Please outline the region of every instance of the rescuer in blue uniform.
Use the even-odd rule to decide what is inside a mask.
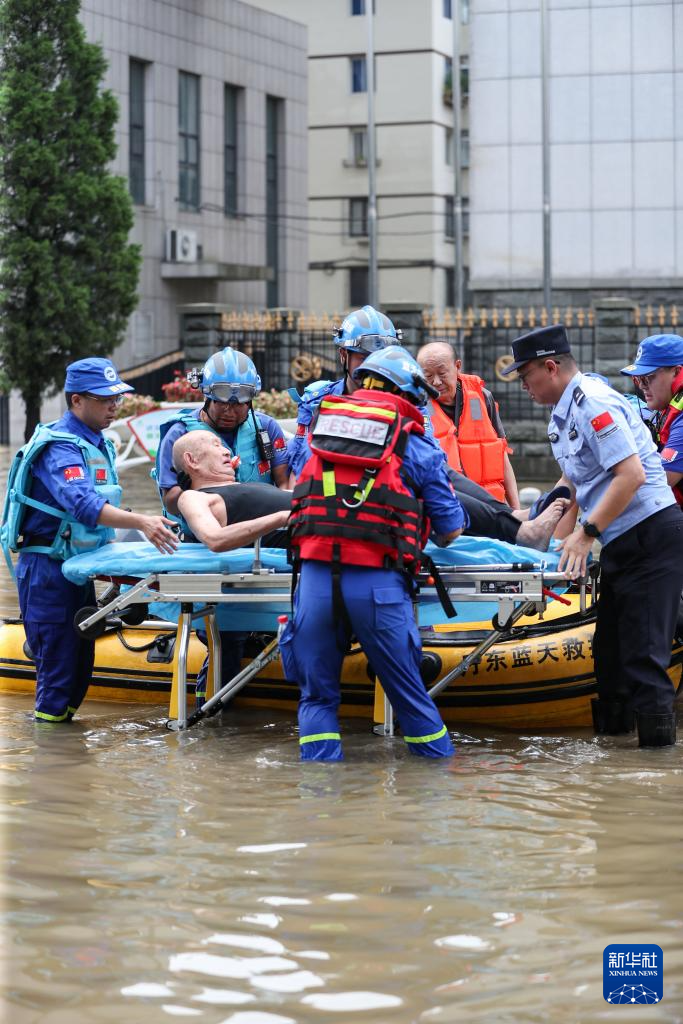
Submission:
[[[192,371],[193,385],[200,386],[206,401],[201,409],[184,413],[164,426],[157,456],[156,475],[165,510],[172,515],[178,515],[178,502],[182,489],[173,462],[173,446],[176,440],[189,430],[205,430],[217,435],[223,444],[233,454],[237,482],[242,483],[262,483],[288,489],[287,448],[283,432],[276,420],[266,414],[254,411],[252,403],[261,390],[261,379],[252,360],[244,353],[229,346],[209,357],[201,372]],[[246,634],[242,632],[221,631],[221,673],[223,686],[239,671]],[[197,677],[197,701],[200,706],[204,700],[208,665],[208,655]],[[204,642],[207,635],[199,630],[197,634]]]
[[[94,642],[76,633],[72,625],[75,612],[83,606],[96,604],[93,585],[76,586],[68,582],[61,572],[63,559],[81,550],[93,549],[113,538],[113,527],[139,529],[161,551],[172,552],[177,545],[171,522],[160,516],[141,515],[117,508],[120,497],[112,447],[102,434],[115,418],[122,394],[134,389],[121,381],[113,364],[106,358],[87,358],[68,365],[65,385],[67,412],[48,429],[56,436],[35,451],[25,491],[14,498],[26,509],[17,528],[22,538],[16,572],[19,600],[27,639],[37,667],[35,718],[48,723],[70,721],[83,700],[91,680],[94,658]],[[33,437],[47,430],[40,426]]]
[[[413,754],[439,758],[454,753],[449,734],[420,677],[421,643],[412,608],[410,575],[416,571],[429,527],[444,546],[458,536],[468,520],[445,473],[443,455],[424,436],[423,418],[419,409],[431,391],[416,361],[398,345],[376,350],[353,373],[362,388],[350,396],[329,396],[321,403],[312,432],[313,452],[295,489],[291,522],[291,546],[300,570],[293,620],[287,625],[281,641],[282,659],[288,678],[298,681],[301,691],[299,710],[300,749],[303,760],[341,760],[342,756],[338,717],[340,669],[352,634],[357,637],[395,709],[405,741]]]
[[[548,435],[554,455],[580,506],[580,527],[564,541],[559,568],[573,579],[583,575],[594,539],[601,540],[601,577],[594,645],[594,660],[599,699],[592,702],[595,732],[611,734],[629,733],[637,723],[639,745],[661,747],[676,742],[675,689],[667,673],[683,582],[683,517],[670,488],[652,438],[630,402],[596,377],[580,372],[572,356],[565,328],[556,324],[526,334],[513,342],[514,362],[503,373],[517,372],[523,388],[537,404],[552,406]]]

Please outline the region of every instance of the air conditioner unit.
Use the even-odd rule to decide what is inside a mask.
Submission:
[[[192,263],[197,261],[198,253],[197,232],[190,230],[173,228],[166,231],[166,262],[183,262]]]

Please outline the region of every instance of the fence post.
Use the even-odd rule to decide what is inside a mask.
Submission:
[[[619,371],[634,359],[637,340],[633,314],[636,303],[624,297],[609,297],[594,301],[595,344],[594,365],[580,367],[584,371],[593,370],[607,376],[614,389],[623,392],[630,389],[628,379],[621,375]]]

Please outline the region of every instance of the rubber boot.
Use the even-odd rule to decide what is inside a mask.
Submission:
[[[631,733],[635,728],[635,715],[630,703],[620,700],[601,700],[594,698],[591,702],[591,708],[595,733],[601,735],[619,735]]]
[[[638,712],[636,716],[637,720],[638,740],[639,747],[663,747],[675,744],[676,740],[676,714],[647,714]]]

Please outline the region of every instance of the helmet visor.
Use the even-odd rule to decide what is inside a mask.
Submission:
[[[366,334],[354,339],[347,347],[370,353],[377,351],[389,346],[396,345],[398,340],[394,337],[385,335],[370,335]]]
[[[212,400],[222,403],[247,403],[253,400],[256,394],[256,389],[254,385],[238,383],[228,383],[218,382],[211,385],[205,395]]]

